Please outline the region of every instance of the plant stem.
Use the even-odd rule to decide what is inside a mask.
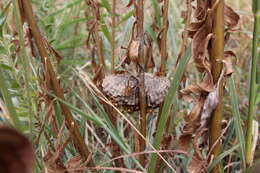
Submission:
[[[256,112],[256,107],[255,103],[257,91],[257,67],[259,56],[257,52],[258,50],[260,30],[260,1],[258,0],[254,0],[253,3],[254,23],[253,42],[252,52],[251,71],[250,89],[249,98],[249,106],[247,124],[246,143],[246,159],[247,165],[248,165],[252,164],[253,158],[252,148],[252,144],[253,138],[252,140],[253,134],[253,120]]]
[[[139,56],[139,62],[141,66],[141,68],[139,68],[139,73],[140,77],[139,86],[140,90],[139,94],[140,106],[140,129],[143,136],[146,137],[146,100],[144,76],[144,62],[145,64],[144,57],[144,31],[143,27],[144,23],[144,1],[142,0],[138,0],[137,3],[136,9],[137,25],[137,38],[140,42],[141,43],[140,46],[139,51],[140,49]],[[139,135],[140,147],[140,151],[144,151],[146,146],[145,143],[145,142]],[[145,155],[141,155],[140,157],[140,161],[142,166],[145,166]]]
[[[26,16],[27,21],[32,32],[32,35],[34,38],[41,57],[41,60],[45,67],[46,78],[50,77],[50,83],[55,93],[60,99],[65,100],[64,94],[63,90],[60,85],[56,74],[53,68],[46,49],[45,48],[44,43],[35,19],[31,3],[29,0],[23,0],[21,4],[25,16]],[[72,139],[77,147],[76,147],[81,156],[83,160],[87,160],[89,157],[90,153],[87,147],[84,142],[84,140],[80,133],[79,128],[77,124],[73,118],[72,114],[70,110],[65,104],[61,103],[60,104],[61,108],[64,116],[66,120],[66,125],[68,129],[68,130],[72,132]],[[89,166],[93,167],[94,165],[93,161],[91,158],[89,162],[88,161],[88,166]]]
[[[210,59],[212,67],[212,72],[214,83],[217,83],[219,77],[222,70],[222,65],[220,61],[224,56],[224,0],[222,0],[217,4],[216,8],[213,13],[212,18],[213,16],[213,26],[212,33],[214,34],[214,38],[211,42],[210,53]],[[219,102],[216,108],[213,112],[211,116],[209,134],[210,132],[209,141],[210,148],[214,147],[213,150],[212,155],[213,153],[215,159],[218,155],[219,155],[221,147],[221,143],[219,142],[215,143],[221,134],[221,122],[222,118],[223,96],[223,82],[221,82],[219,86]],[[213,168],[212,173],[219,173],[220,171],[220,163]],[[211,7],[215,4],[217,0],[211,0]]]
[[[4,78],[4,77],[3,73],[4,74],[2,69],[0,67],[0,91],[3,96],[6,106],[12,122],[15,128],[18,128],[16,129],[21,130],[21,124],[17,115],[16,110],[12,102],[12,100],[9,92],[8,91]]]
[[[111,61],[112,65],[112,70],[111,70],[113,73],[115,66],[115,29],[116,25],[115,21],[116,13],[116,0],[113,0],[112,3],[112,46],[111,44],[112,50],[112,63]]]
[[[164,0],[164,3],[162,9],[162,17],[163,23],[162,30],[163,30],[160,43],[160,52],[161,58],[160,71],[161,75],[166,75],[166,66],[168,54],[167,53],[167,41],[168,25],[168,16],[169,0]],[[161,116],[163,104],[163,102],[160,106],[158,118],[156,124],[156,128],[158,125],[158,123]],[[160,159],[156,169],[157,169],[157,173],[161,168],[162,166],[162,160]],[[170,123],[166,123],[167,129],[169,128],[169,124]],[[167,122],[169,122],[171,118],[169,115]],[[164,140],[163,143],[165,143]]]
[[[164,0],[163,11],[162,9],[163,13],[162,15],[163,23],[163,31],[161,40],[160,45],[161,62],[160,71],[163,74],[161,75],[165,75],[166,66],[167,58],[167,39],[168,23],[168,12],[169,0]]]
[[[14,12],[17,27],[19,39],[19,44],[21,47],[21,54],[20,56],[22,60],[23,69],[25,70],[25,81],[26,95],[27,105],[28,103],[29,128],[32,135],[32,118],[33,114],[32,107],[32,99],[29,86],[30,74],[29,62],[29,58],[26,53],[25,47],[25,43],[23,35],[23,29],[22,24],[23,24],[20,19],[21,19],[19,5],[18,6],[18,1],[14,0],[13,0]]]

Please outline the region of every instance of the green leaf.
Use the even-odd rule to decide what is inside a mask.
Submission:
[[[158,126],[156,129],[156,134],[154,140],[154,148],[158,150],[160,147],[160,146],[165,128],[166,121],[169,115],[174,99],[181,81],[181,79],[185,70],[185,68],[191,56],[191,44],[185,53],[184,57],[181,59],[175,72],[173,76],[173,80],[171,82],[171,86],[164,102],[161,115],[159,120]],[[151,159],[148,170],[149,173],[154,173],[155,171],[157,159],[157,154],[153,153],[151,157]]]
[[[101,30],[102,32],[110,43],[111,45],[112,41],[112,38],[108,28],[106,24],[104,23],[102,24],[101,25]]]
[[[8,65],[4,64],[0,64],[0,68],[1,68],[5,70],[14,71],[12,67]]]
[[[227,156],[229,155],[234,151],[239,148],[240,144],[238,144],[234,146],[230,149],[221,153],[219,156],[217,156],[209,166],[208,168],[208,172],[212,172],[210,171],[221,161]]]
[[[123,16],[122,16],[121,20],[117,23],[117,27],[121,24],[128,20],[128,19],[134,15],[134,10],[131,10],[131,11],[127,13]]]
[[[106,8],[106,9],[110,14],[112,10],[112,9],[108,1],[109,0],[101,0],[101,5]]]
[[[244,171],[246,168],[245,148],[245,143],[244,138],[245,138],[242,126],[242,122],[241,117],[239,110],[238,100],[233,77],[232,75],[228,82],[228,85],[230,90],[231,102],[232,108],[232,112],[234,116],[235,124],[236,136],[238,137],[238,141],[240,145],[240,158],[242,161],[242,166]]]
[[[4,37],[3,36],[3,27],[5,23],[7,17],[9,6],[10,8],[11,2],[10,0],[9,2],[0,14],[0,38]]]
[[[47,18],[50,18],[55,16],[61,13],[65,10],[73,7],[78,4],[82,2],[84,0],[76,0],[73,2],[68,4],[64,7],[56,11],[55,12],[48,15]]]

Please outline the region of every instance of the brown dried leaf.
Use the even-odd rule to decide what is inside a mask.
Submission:
[[[189,37],[193,38],[193,37],[196,33],[202,26],[205,22],[204,20],[200,20],[202,21],[194,22],[190,23],[187,27]]]
[[[189,134],[185,135],[187,134],[183,135],[181,135],[178,141],[178,148],[179,150],[188,151],[189,149],[190,141],[192,140],[192,136]]]
[[[196,103],[196,104],[192,109],[192,110],[185,118],[186,123],[184,127],[183,132],[185,134],[193,134],[200,125],[200,116],[204,103],[205,98],[201,97]]]
[[[188,166],[188,172],[191,173],[202,173],[204,168],[205,161],[197,159],[192,159],[192,160]]]
[[[78,169],[83,168],[83,165],[80,163],[82,163],[82,159],[80,155],[78,155],[76,156],[71,158],[67,161],[66,166],[68,170],[73,170],[71,171],[67,171],[70,173],[82,173],[85,171],[75,171],[75,170],[72,169]]]
[[[128,50],[128,56],[131,60],[133,62],[138,62],[139,49],[140,45],[140,41],[138,41],[132,40],[129,45]]]
[[[213,77],[212,77],[211,73],[207,73],[204,77],[202,82],[199,84],[200,88],[202,88],[204,92],[212,92],[214,87]]]
[[[226,72],[225,70],[225,76],[231,76],[231,75],[233,72],[232,61],[231,57],[236,57],[235,53],[232,51],[225,51],[224,53],[224,57],[222,61],[223,62],[225,66],[225,68]]]
[[[207,126],[206,125],[208,121],[209,117],[210,119],[211,114],[216,108],[219,102],[218,96],[218,92],[219,88],[214,88],[214,90],[208,94],[208,96],[206,98],[201,115],[201,123],[200,121],[201,127],[199,128],[203,128]]]
[[[201,20],[205,18],[207,14],[207,11],[209,7],[209,1],[201,0],[197,0],[197,6],[194,13],[194,16],[197,20]]]
[[[152,41],[152,40],[151,36],[147,33],[145,33],[144,48],[145,65],[146,70],[150,68],[154,68],[155,66],[155,64],[153,56]]]
[[[93,80],[92,78],[93,83],[98,84],[98,82],[100,82],[103,78],[103,66],[102,65],[100,66],[99,67],[94,75]]]
[[[0,126],[0,172],[9,173],[30,173],[32,172],[33,164],[33,148],[30,142],[27,138],[17,131],[16,130],[9,127]]]
[[[43,159],[44,161],[45,168],[49,171],[47,172],[54,173],[64,173],[66,169],[55,155],[49,151],[49,152],[46,153]]]
[[[48,41],[44,38],[45,39],[43,39],[46,45],[46,46],[54,55],[55,56],[58,63],[62,60],[62,56],[58,53],[60,52],[58,52],[50,45]]]
[[[126,7],[128,7],[132,6],[135,2],[135,0],[129,0],[129,2]]]
[[[208,50],[207,50],[210,39],[213,37],[213,34],[210,34],[207,30],[205,24],[204,26],[199,29],[199,30],[194,36],[192,43],[192,57],[193,57],[196,64],[196,66],[199,72],[205,72],[205,71],[209,74],[211,74],[211,70],[210,63],[208,59],[206,59],[207,53],[208,55]]]
[[[203,89],[198,85],[196,84],[192,84],[194,85],[190,85],[184,89],[181,90],[181,96],[183,100],[184,98],[184,101],[191,102],[193,102],[197,100],[197,98],[195,97],[194,96],[196,96],[198,97],[201,93]],[[193,97],[192,94],[194,95]]]
[[[232,31],[237,30],[237,26],[240,19],[240,17],[232,8],[225,4],[224,7],[224,13],[225,25],[227,25],[228,29],[228,31]]]
[[[201,115],[200,129],[205,128],[206,128],[208,120],[210,119],[211,115],[211,114],[216,108],[219,102],[219,91],[220,83],[223,79],[225,71],[224,68],[221,73],[217,83],[214,87],[213,91],[208,94],[204,103],[203,108]]]

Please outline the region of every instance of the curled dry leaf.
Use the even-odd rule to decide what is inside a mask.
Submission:
[[[232,31],[237,30],[237,28],[240,17],[232,8],[225,4],[224,7],[224,20],[226,27],[227,25],[228,31]]]
[[[135,0],[129,0],[129,2],[126,7],[131,7],[135,2]]]
[[[49,171],[47,172],[54,173],[61,173],[65,172],[66,169],[60,161],[54,154],[49,151],[45,154],[44,159],[45,168]]]
[[[185,125],[183,129],[183,134],[187,135],[189,134],[193,134],[200,125],[200,115],[202,111],[202,106],[203,108],[205,98],[204,97],[200,97],[199,100],[196,101],[195,105],[192,109],[190,113],[185,117]]]
[[[226,77],[231,75],[233,71],[232,66],[231,57],[235,54],[231,51],[225,51],[225,57],[218,63],[223,63],[222,77],[220,77],[217,84],[213,82],[212,71],[212,67],[209,58],[209,44],[212,39],[214,39],[214,35],[212,33],[212,13],[215,9],[210,9],[209,1],[201,0],[196,0],[196,5],[194,8],[194,19],[192,23],[188,24],[187,28],[188,32],[188,36],[192,38],[192,58],[193,58],[198,71],[202,73],[203,77],[202,81],[198,84],[192,84],[186,88],[181,91],[181,95],[184,100],[193,103],[194,105],[191,111],[185,118],[185,122],[182,136],[180,137],[180,141],[185,144],[190,143],[191,140],[196,143],[198,143],[198,134],[203,131],[207,128],[207,121],[210,117],[212,112],[218,104],[218,91],[219,83],[222,79],[224,75]],[[233,31],[235,30],[239,20],[239,17],[230,6],[224,5],[224,18],[227,32]],[[197,162],[193,159],[188,168],[190,172],[195,172],[193,173],[201,172],[201,164]],[[196,154],[197,156],[201,155],[198,149],[200,147],[197,146]],[[226,33],[226,37],[227,39],[230,33]]]
[[[205,166],[205,161],[197,159],[192,159],[191,163],[188,165],[188,172],[191,173],[200,173],[204,172],[203,170],[205,169],[204,164]]]
[[[33,164],[33,149],[32,145],[28,139],[23,135],[14,129],[9,127],[0,126],[0,172],[9,173],[30,173],[32,172]]]
[[[201,125],[200,128],[202,128],[206,127],[208,120],[209,119],[211,114],[215,109],[217,106],[219,101],[218,97],[218,93],[219,87],[215,87],[213,91],[209,93],[207,97],[206,98],[205,102],[203,106],[203,110],[201,114],[201,122],[200,120]]]
[[[224,53],[224,57],[222,61],[225,66],[226,71],[225,72],[225,76],[229,76],[233,73],[232,60],[231,58],[234,57],[236,57],[235,53],[232,51],[225,51]]]
[[[132,40],[129,45],[128,50],[128,56],[132,62],[138,62],[139,49],[140,45],[140,41],[138,41]]]
[[[85,172],[83,170],[84,170],[83,167],[84,167],[82,163],[82,159],[80,155],[78,155],[76,156],[71,158],[67,161],[66,166],[69,173],[81,173]],[[81,169],[82,167],[82,170],[79,170]]]

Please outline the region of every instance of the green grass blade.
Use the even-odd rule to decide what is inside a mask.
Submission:
[[[101,0],[101,5],[111,14],[112,9],[110,3],[109,5],[109,1],[107,0]]]
[[[122,16],[121,20],[117,23],[117,27],[121,24],[128,20],[128,19],[134,15],[134,10],[131,10],[131,11]]]
[[[3,10],[0,14],[0,37],[3,37],[3,27],[5,22],[7,18],[8,10],[11,4],[11,1],[10,1]]]
[[[185,53],[184,57],[181,60],[173,76],[173,80],[171,82],[171,86],[164,102],[164,104],[162,110],[161,118],[159,120],[158,126],[156,129],[156,134],[154,140],[154,148],[159,150],[162,139],[165,127],[166,121],[169,115],[173,101],[178,89],[182,76],[185,70],[185,67],[189,60],[191,56],[191,46],[189,46],[189,47]],[[157,158],[157,154],[152,154],[151,160],[149,166],[149,173],[154,173],[156,166]]]
[[[210,171],[220,162],[227,156],[229,155],[237,149],[239,148],[240,144],[238,144],[234,146],[230,149],[224,152],[223,152],[213,160],[213,162],[209,165],[208,170],[208,172],[212,172]]]
[[[12,102],[12,99],[7,87],[3,74],[4,74],[2,69],[0,67],[0,91],[3,96],[4,100],[8,110],[10,117],[15,128],[19,129],[20,130],[21,130],[21,126],[18,116],[16,112],[16,108],[14,106]]]
[[[238,137],[238,141],[240,145],[240,157],[241,157],[243,170],[247,169],[246,168],[245,148],[244,133],[243,131],[241,118],[239,110],[237,94],[236,92],[234,80],[232,75],[229,81],[228,80],[228,84],[230,91],[231,100],[232,108],[232,112],[234,116],[235,124],[236,136]]]

